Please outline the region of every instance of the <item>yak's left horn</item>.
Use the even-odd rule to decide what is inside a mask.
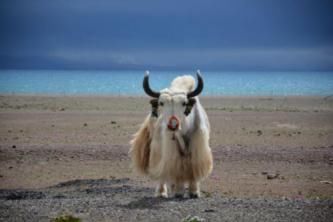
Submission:
[[[155,98],[159,98],[160,94],[160,92],[156,92],[151,89],[149,83],[149,71],[146,71],[145,74],[143,82],[143,88],[146,94],[150,96]]]
[[[197,70],[197,83],[198,81],[196,89],[188,93],[187,96],[189,98],[194,97],[198,95],[202,92],[204,85],[203,80],[201,76],[201,74],[199,70]]]

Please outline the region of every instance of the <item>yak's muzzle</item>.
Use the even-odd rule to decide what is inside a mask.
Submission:
[[[174,115],[170,117],[168,123],[168,129],[172,130],[173,131],[177,130],[179,127],[179,119],[175,116]]]

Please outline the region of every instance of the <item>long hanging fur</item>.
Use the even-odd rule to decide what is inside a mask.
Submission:
[[[197,125],[196,128],[189,139],[189,145],[188,149],[190,153],[184,156],[179,153],[179,149],[182,149],[178,141],[170,139],[172,136],[173,132],[165,131],[162,134],[158,133],[153,135],[151,142],[148,174],[154,179],[158,179],[164,181],[168,181],[178,183],[193,181],[200,181],[209,175],[212,171],[213,161],[211,150],[209,146],[209,126],[207,117],[203,109],[199,111],[198,108],[192,111],[196,112],[196,120]],[[204,120],[206,124],[202,125],[199,123]],[[202,117],[199,117],[199,112],[201,112]],[[158,132],[158,128],[154,130]],[[157,121],[156,125],[158,125]]]
[[[143,174],[148,174],[149,161],[150,153],[150,145],[152,140],[153,124],[153,119],[149,114],[142,124],[139,130],[134,134],[134,138],[130,141],[131,146],[130,153],[132,159],[133,167],[139,172]]]

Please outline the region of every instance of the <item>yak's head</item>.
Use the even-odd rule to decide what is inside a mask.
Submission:
[[[149,73],[147,70],[143,81],[143,87],[146,94],[154,98],[151,100],[152,110],[152,115],[156,117],[161,118],[162,123],[164,123],[168,128],[168,129],[173,131],[181,129],[183,124],[184,124],[187,116],[191,114],[192,107],[195,105],[196,101],[195,97],[201,93],[204,85],[203,80],[198,70],[197,75],[197,84],[196,88],[192,91],[185,91],[180,88],[165,89],[158,92],[151,89],[149,85]],[[193,79],[191,78],[191,79],[193,83]]]

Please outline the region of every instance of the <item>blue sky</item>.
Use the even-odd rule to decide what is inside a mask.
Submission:
[[[181,69],[258,70],[333,70],[333,1],[325,0],[242,0],[227,1],[221,0],[191,1],[171,0],[167,1],[149,0],[98,0],[94,1],[80,0],[37,0],[33,1],[19,0],[2,0],[0,4],[0,69],[22,68],[41,69]]]

